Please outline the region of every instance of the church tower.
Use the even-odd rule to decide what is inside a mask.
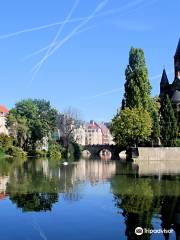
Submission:
[[[176,79],[180,80],[180,38],[178,44],[175,54],[174,59],[175,76],[175,80]]]
[[[160,98],[162,102],[163,100],[165,95],[168,94],[171,101],[173,107],[175,111],[175,113],[177,117],[179,129],[180,129],[180,38],[179,40],[174,57],[174,80],[171,85],[170,83],[169,83],[165,69],[164,68],[160,84]]]
[[[175,76],[174,80],[172,84],[172,89],[171,87],[172,91],[171,90],[172,94],[176,91],[180,91],[180,38],[179,40],[176,51],[174,57],[174,66]],[[172,98],[172,95],[171,96]]]
[[[169,94],[169,83],[165,69],[163,69],[163,71],[160,84],[160,98],[163,99],[163,97],[167,94]]]

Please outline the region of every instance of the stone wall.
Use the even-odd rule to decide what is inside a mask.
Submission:
[[[180,161],[180,147],[160,147],[156,148],[144,147],[139,147],[138,149],[139,153],[139,157],[136,159],[141,160],[151,160],[149,161],[156,160],[168,160],[168,161],[172,160],[172,161],[176,160]]]

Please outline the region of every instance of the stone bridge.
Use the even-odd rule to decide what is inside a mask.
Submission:
[[[90,157],[93,158],[98,158],[100,157],[100,153],[102,152],[109,151],[111,154],[111,159],[119,159],[119,154],[123,149],[118,148],[116,145],[109,145],[105,144],[107,145],[87,145],[83,146],[82,150],[84,151],[88,151],[90,153]]]

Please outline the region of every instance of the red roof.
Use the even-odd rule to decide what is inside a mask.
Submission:
[[[2,200],[6,198],[8,196],[4,193],[0,193],[0,200]]]
[[[88,129],[98,129],[98,127],[96,125],[90,124],[88,125]]]
[[[3,105],[0,105],[0,112],[7,113],[10,111]]]
[[[92,122],[94,123],[87,123],[87,125],[86,125],[88,129],[99,129],[99,127],[96,122]]]

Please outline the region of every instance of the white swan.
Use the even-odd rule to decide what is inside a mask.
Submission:
[[[65,166],[68,165],[68,162],[63,162],[63,166],[64,164]]]

